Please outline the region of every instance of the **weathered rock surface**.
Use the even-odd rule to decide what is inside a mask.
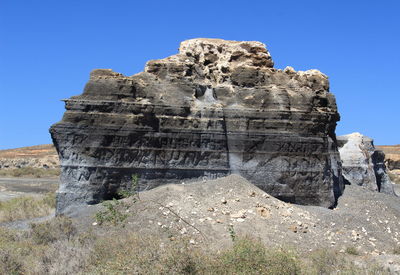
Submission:
[[[328,77],[316,70],[297,72],[291,67],[281,70],[274,69],[272,59],[264,44],[257,42],[241,42],[212,39],[193,39],[181,43],[179,54],[160,60],[153,60],[146,63],[145,71],[129,77],[106,69],[93,71],[82,95],[65,100],[66,111],[62,120],[51,127],[50,132],[60,157],[62,170],[61,179],[62,183],[57,196],[57,211],[61,214],[69,205],[83,203],[91,204],[114,197],[119,189],[130,188],[132,174],[140,175],[139,188],[143,190],[179,180],[220,177],[229,174],[239,174],[265,191],[285,201],[329,207],[335,204],[335,199],[343,190],[339,155],[335,141],[335,127],[339,117],[334,96],[330,93]]]
[[[361,185],[370,189],[370,190],[383,192],[389,194],[394,194],[393,184],[386,172],[385,159],[385,154],[381,151],[375,149],[372,139],[359,133],[353,133],[351,134],[337,137],[340,155],[342,162],[343,176],[350,184]]]
[[[389,176],[392,182],[396,184],[394,188],[399,189],[398,186],[400,186],[400,145],[387,145],[385,146],[375,146],[380,150],[382,150],[385,154],[385,166],[387,167]],[[399,196],[400,194],[400,190],[395,190],[395,191]]]

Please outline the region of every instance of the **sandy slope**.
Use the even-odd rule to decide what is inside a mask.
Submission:
[[[347,247],[356,247],[362,254],[369,255],[390,254],[394,248],[400,245],[400,198],[370,191],[358,186],[347,186],[344,195],[340,198],[338,207],[333,210],[317,207],[288,204],[270,196],[239,176],[233,175],[218,180],[182,185],[165,185],[152,190],[140,193],[140,200],[133,204],[129,198],[124,200],[131,208],[121,208],[121,212],[129,214],[124,228],[115,230],[129,230],[161,237],[166,239],[184,235],[191,239],[192,243],[220,249],[231,242],[231,234],[248,235],[259,238],[269,246],[290,246],[304,252],[326,247],[344,251]],[[88,227],[98,230],[110,230],[110,228],[95,224],[94,214],[103,209],[101,205],[81,207],[70,212],[81,229],[86,231]]]

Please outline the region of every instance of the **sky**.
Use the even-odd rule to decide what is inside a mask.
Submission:
[[[159,1],[47,0],[0,0],[0,149],[52,143],[48,130],[52,124],[61,120],[65,106],[60,100],[81,93],[92,69],[99,68],[109,68],[126,75],[132,75],[143,70],[146,61],[176,54],[181,41],[199,37],[259,41],[267,45],[277,68],[293,67],[297,70],[318,69],[329,76],[332,92],[336,97],[341,118],[336,131],[337,135],[359,132],[374,139],[376,145],[400,144],[400,15],[400,1],[392,0],[364,1],[320,1],[303,0],[269,1],[220,1],[216,0],[190,1]]]

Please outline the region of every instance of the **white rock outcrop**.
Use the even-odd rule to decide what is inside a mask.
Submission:
[[[384,162],[384,154],[382,151],[376,150],[373,144],[373,139],[370,138],[359,133],[353,133],[351,134],[337,137],[340,156],[342,162],[343,176],[348,183],[356,185],[364,186],[373,191],[378,191],[390,194],[394,194],[393,186],[386,172],[386,168]]]

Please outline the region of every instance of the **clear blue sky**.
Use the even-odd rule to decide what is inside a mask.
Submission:
[[[267,44],[277,67],[293,66],[296,70],[319,69],[330,77],[331,91],[335,94],[341,116],[337,131],[338,135],[358,131],[375,139],[375,144],[400,144],[400,1],[332,1],[287,0],[283,1],[208,1],[159,1],[45,0],[36,1],[0,0],[0,149],[50,143],[49,126],[61,119],[64,109],[61,99],[80,94],[91,70],[95,68],[111,68],[128,76],[142,71],[146,60],[163,58],[176,53],[180,41],[198,37],[220,38],[234,40],[256,40]]]

